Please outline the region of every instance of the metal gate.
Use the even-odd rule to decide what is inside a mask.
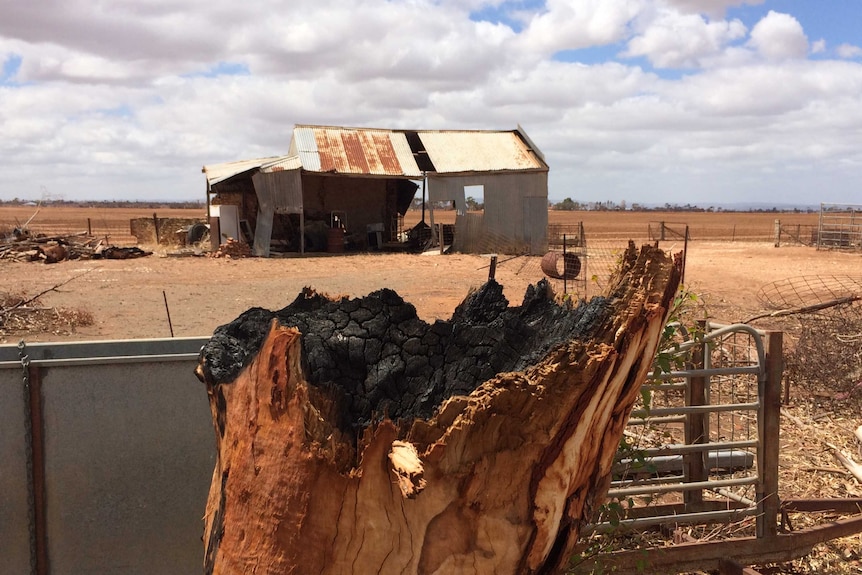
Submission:
[[[202,564],[203,513],[215,458],[215,445],[205,389],[192,374],[205,337],[158,340],[0,345],[0,535],[3,572],[46,574],[181,574],[199,572]]]
[[[834,204],[821,203],[817,237],[817,249],[825,249],[862,250],[862,205]]]
[[[763,334],[746,325],[723,326],[703,323],[704,333],[695,334],[672,350],[673,355],[686,357],[686,366],[656,374],[644,387],[642,405],[632,413],[616,468],[618,479],[612,483],[608,498],[630,502],[624,518],[614,518],[613,525],[637,528],[666,523],[669,517],[677,524],[732,520],[751,515],[757,515],[758,534],[766,533],[777,517],[777,448],[778,410],[763,409],[770,397],[766,392],[779,384],[771,379],[768,358],[777,352],[780,358],[780,333],[774,332],[767,336],[775,348],[770,355],[764,347]],[[597,529],[607,530],[612,526],[607,521]],[[780,377],[780,364],[771,375]]]
[[[585,558],[574,572],[604,571],[619,573],[674,573],[697,570],[716,570],[735,574],[737,565],[788,561],[808,554],[816,543],[862,531],[862,515],[791,533],[779,533],[779,519],[787,512],[820,512],[828,510],[858,513],[861,500],[778,500],[779,429],[783,333],[759,331],[745,324],[726,325],[703,321],[693,334],[681,329],[681,342],[659,355],[657,364],[664,364],[643,387],[643,404],[632,413],[606,503],[595,524],[587,528],[595,534],[662,525],[667,535],[681,538],[672,546],[598,553]],[[741,524],[751,516],[749,532],[707,541],[689,541],[678,525]]]

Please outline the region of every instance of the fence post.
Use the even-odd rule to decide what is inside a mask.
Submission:
[[[156,242],[156,244],[160,244],[160,236],[159,223],[158,218],[156,212],[154,212],[153,215],[154,230]]]
[[[685,428],[685,445],[702,444],[707,443],[705,413],[690,413],[686,415]],[[704,463],[705,452],[684,454],[683,459],[684,481],[688,483],[708,480],[707,469]],[[703,376],[689,378],[686,394],[686,406],[700,406],[706,404],[706,388],[708,384],[708,378]],[[702,371],[705,367],[705,343],[702,341],[692,349],[691,369]],[[687,511],[699,511],[691,508],[700,506],[703,501],[703,490],[684,491],[684,500]],[[697,325],[698,333],[703,333],[706,328],[706,320],[698,320]]]
[[[824,205],[822,202],[820,205],[820,211],[818,219],[818,225],[817,240],[816,247],[819,251],[822,245],[823,227],[823,219]]]
[[[778,478],[781,383],[783,369],[783,333],[779,331],[768,331],[767,336],[765,375],[761,395],[761,405],[758,423],[761,448],[758,451],[758,463],[761,479],[757,496],[761,509],[758,515],[757,537],[777,537],[777,520],[780,503],[778,496]]]
[[[780,219],[774,219],[774,247],[780,247],[781,233]]]

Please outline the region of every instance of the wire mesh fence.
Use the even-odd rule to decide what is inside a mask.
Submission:
[[[862,250],[862,205],[838,204],[830,204],[822,203],[821,207],[817,240],[818,249]]]
[[[794,341],[786,356],[786,395],[791,386],[803,386],[810,390],[825,390],[837,397],[843,397],[862,385],[862,276],[798,276],[777,281],[762,287],[757,297],[767,309],[797,312],[784,317],[783,328],[793,335]]]

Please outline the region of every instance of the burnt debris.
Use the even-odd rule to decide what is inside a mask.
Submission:
[[[467,394],[500,372],[521,371],[540,360],[551,348],[594,330],[608,301],[599,297],[572,307],[552,302],[549,284],[544,280],[528,288],[521,306],[510,308],[500,284],[492,280],[470,294],[457,308],[450,320],[428,323],[418,318],[415,308],[390,289],[382,289],[361,298],[332,300],[307,288],[286,308],[275,312],[259,308],[249,309],[232,322],[218,328],[200,353],[204,379],[215,386],[231,382],[258,351],[273,319],[277,319],[281,325],[298,328],[302,335],[303,362],[309,383],[335,392],[343,405],[341,426],[346,429],[364,428],[375,418],[386,415],[394,420],[430,417],[443,400],[456,394]]]

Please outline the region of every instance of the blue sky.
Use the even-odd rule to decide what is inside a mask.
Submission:
[[[104,5],[76,0],[45,0],[49,3],[4,3],[0,23],[0,198],[135,199],[203,199],[202,165],[286,153],[293,123],[429,129],[512,129],[520,123],[549,159],[551,200],[718,204],[754,201],[777,204],[862,203],[862,26],[862,2],[782,0],[296,0],[288,4],[266,0],[239,9],[228,0],[157,2],[118,0]]]

